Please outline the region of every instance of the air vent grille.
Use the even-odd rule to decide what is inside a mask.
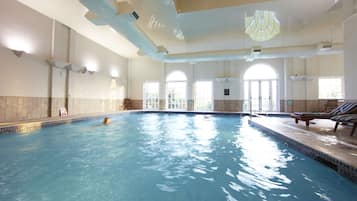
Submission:
[[[133,10],[132,15],[137,21],[139,18],[139,16],[137,12],[135,10],[134,12]]]

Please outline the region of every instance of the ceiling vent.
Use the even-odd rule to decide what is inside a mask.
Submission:
[[[253,47],[251,50],[251,55],[260,55],[262,53],[262,49],[259,47]]]
[[[158,49],[158,53],[160,53],[166,55],[168,54],[168,50],[163,46],[158,46],[157,49]]]
[[[134,9],[129,2],[124,1],[122,2],[118,2],[117,5],[117,13],[118,11],[119,15],[128,14],[136,20],[140,19],[139,18],[139,15]]]
[[[323,51],[329,50],[332,49],[333,46],[331,42],[321,42],[318,46],[318,50]]]
[[[137,12],[135,11],[134,10],[131,14],[137,21],[139,18],[139,16]]]
[[[252,62],[256,59],[257,59],[258,56],[262,54],[262,51],[261,47],[254,47],[252,48],[251,49],[250,54],[245,57],[245,60],[248,62]]]

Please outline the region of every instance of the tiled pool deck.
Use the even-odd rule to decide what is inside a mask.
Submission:
[[[345,176],[355,182],[357,182],[357,145],[353,144],[354,139],[340,138],[341,135],[345,136],[347,132],[348,128],[340,128],[347,130],[337,132],[335,136],[333,133],[333,122],[321,122],[317,121],[313,126],[308,129],[299,125],[293,125],[294,120],[289,118],[254,117],[249,120],[250,124],[263,130],[281,139],[289,145],[309,156],[334,169],[342,175]],[[329,130],[326,125],[331,125]],[[355,138],[354,136],[349,138]]]

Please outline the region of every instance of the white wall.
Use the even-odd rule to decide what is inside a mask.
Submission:
[[[287,82],[285,84],[286,90],[286,94],[284,99],[291,100],[318,100],[318,77],[344,77],[344,59],[343,55],[326,55],[324,56],[316,56],[308,58],[290,58],[286,60],[287,66],[285,74]],[[307,80],[291,80],[290,77],[292,75],[305,75],[310,76],[311,79]]]
[[[13,42],[20,41],[20,45],[24,45],[29,48],[29,53],[30,53],[42,58],[47,58],[50,56],[51,40],[51,32],[52,20],[30,9],[16,1],[8,0],[2,0],[0,8],[0,41],[2,45],[6,47],[13,44]]]
[[[31,9],[16,1],[5,0],[0,7],[0,56],[1,60],[0,73],[0,96],[48,97],[50,96],[64,98],[65,96],[65,86],[66,74],[64,70],[54,68],[52,74],[52,86],[50,84],[50,67],[46,60],[53,58],[65,62],[69,62],[75,65],[74,70],[78,70],[92,62],[97,68],[98,73],[91,75],[82,75],[72,72],[71,76],[69,89],[71,97],[78,98],[93,98],[104,99],[108,98],[123,99],[126,95],[126,90],[121,88],[126,87],[128,59],[122,57],[86,38],[80,35],[66,26],[56,22],[53,30],[53,20]],[[29,47],[30,51],[25,54],[20,58],[15,56],[8,48],[13,47],[14,44],[22,48]],[[115,70],[119,72],[119,76],[116,89],[112,89],[111,71]],[[51,34],[54,30],[54,36]],[[52,47],[52,38],[54,42]],[[50,93],[52,87],[52,94]]]
[[[279,80],[278,85],[278,90],[281,100],[318,100],[318,77],[335,76],[343,77],[344,73],[343,67],[344,63],[343,55],[327,55],[325,56],[316,56],[309,58],[297,58],[275,59],[259,60],[252,62],[240,61],[228,61],[206,62],[191,64],[186,63],[176,64],[166,64],[154,61],[147,58],[138,58],[130,60],[129,71],[129,97],[138,100],[142,99],[142,86],[145,81],[156,81],[160,82],[160,95],[161,99],[165,99],[165,81],[168,74],[177,70],[184,72],[188,79],[188,99],[192,99],[193,95],[192,87],[195,81],[212,81],[214,85],[214,100],[243,100],[243,92],[244,74],[248,68],[256,64],[262,63],[270,66],[276,71]],[[290,79],[290,75],[307,75],[313,77],[313,80],[295,81]],[[219,82],[215,78],[227,77],[236,78],[228,82]],[[225,88],[230,88],[230,96],[224,96],[223,92]]]
[[[29,55],[24,55],[20,58],[16,57],[11,51],[3,47],[0,47],[0,56],[1,60],[0,71],[0,96],[18,96],[41,97],[48,97],[49,93],[48,85],[49,79],[49,66],[45,61],[37,59],[36,57]]]
[[[307,100],[311,100],[318,99],[318,78],[321,77],[344,77],[344,56],[342,55],[331,55],[327,56],[318,56],[310,58],[308,58],[306,62],[307,68],[306,67],[307,75],[310,75],[317,78],[306,82],[307,84],[306,92],[307,96],[306,98]]]
[[[243,96],[242,88],[243,77],[246,70],[251,66],[258,63],[263,63],[269,65],[275,69],[279,77],[283,75],[283,59],[272,59],[268,60],[251,62],[239,61],[228,61],[206,62],[192,64],[186,63],[180,63],[176,64],[166,63],[166,64],[154,61],[147,58],[130,59],[129,72],[129,97],[133,99],[142,99],[142,87],[144,82],[149,81],[159,81],[161,85],[160,95],[163,100],[165,97],[165,84],[167,75],[175,71],[180,71],[186,73],[188,84],[188,99],[192,99],[193,95],[192,86],[197,81],[212,81],[214,85],[214,96],[215,100],[241,100]],[[220,82],[215,79],[223,77],[232,77],[236,79],[228,82]],[[230,88],[230,96],[224,96],[223,92],[225,88]]]
[[[59,108],[69,105],[72,111],[83,114],[93,112],[113,112],[119,110],[121,102],[126,96],[127,89],[128,59],[122,57],[79,34],[67,27],[25,6],[17,1],[5,0],[1,2],[0,11],[0,106],[1,110],[0,121],[11,121],[43,118],[58,114]],[[52,59],[73,64],[73,68],[68,77],[65,69],[51,67],[47,61]],[[89,67],[88,63],[93,63],[96,67],[96,73],[92,75],[88,74],[82,74],[75,72],[84,67]],[[27,51],[21,57],[17,57],[9,48]],[[112,69],[118,71],[119,79],[112,80],[111,73]]]
[[[88,65],[94,65],[96,69],[97,73],[93,74],[81,74],[72,72],[70,75],[70,96],[73,98],[107,99],[124,99],[126,95],[124,88],[126,88],[126,83],[128,72],[128,59],[121,57],[116,54],[80,35],[72,31],[71,38],[71,51],[70,62],[74,64],[75,70],[79,70],[84,67],[88,67]],[[117,87],[112,89],[112,84],[111,71],[114,70],[118,72],[119,76],[116,82]]]
[[[357,100],[357,92],[356,88],[357,84],[357,33],[357,14],[353,15],[355,16],[352,16],[346,20],[344,24],[345,44],[345,78],[345,87],[346,99],[351,100]]]
[[[130,59],[129,63],[128,72],[129,85],[128,96],[132,99],[142,99],[143,89],[143,84],[146,82],[163,82],[164,64],[160,62],[154,61],[148,58],[142,57],[144,58]],[[164,96],[160,97],[163,99],[165,95],[161,94]],[[163,87],[160,91],[164,91]],[[162,84],[159,86],[162,87]]]

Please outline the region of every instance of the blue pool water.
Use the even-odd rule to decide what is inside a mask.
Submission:
[[[248,125],[246,121],[234,116],[217,116],[170,114],[147,114],[133,113],[112,117],[112,124],[108,126],[101,126],[101,119],[97,119],[50,127],[28,133],[0,135],[0,201],[224,201],[288,201],[292,200],[313,201],[323,200],[328,201],[356,201],[357,186],[330,169],[288,147],[282,143]]]

